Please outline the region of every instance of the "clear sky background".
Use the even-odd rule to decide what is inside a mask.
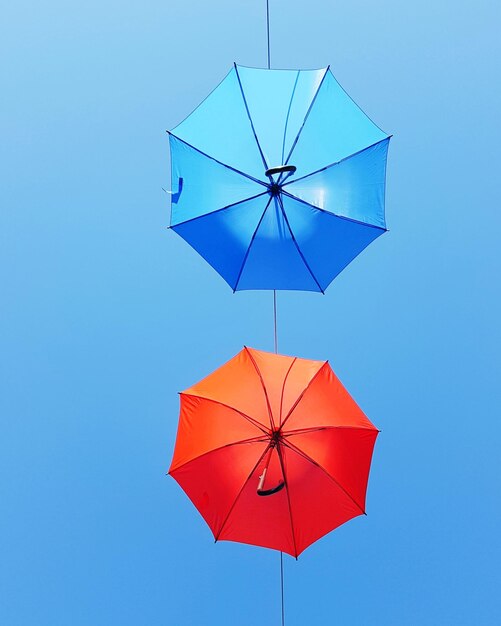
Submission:
[[[220,81],[233,63],[266,66],[265,0],[19,1],[3,5],[0,29],[1,102],[0,335],[0,623],[6,626],[98,626],[279,625],[279,554],[242,544],[214,543],[210,531],[176,483],[166,475],[175,439],[179,392],[234,355],[245,344],[268,351],[273,349],[271,292],[232,292],[221,278],[176,235],[168,230],[169,159],[166,129],[175,126]],[[387,199],[388,234],[377,240],[336,279],[325,294],[279,293],[279,351],[329,362],[370,419],[381,429],[374,456],[367,501],[368,516],[355,519],[315,543],[296,561],[285,557],[286,624],[361,626],[493,625],[500,623],[500,316],[500,64],[499,3],[494,0],[396,2],[271,0],[272,67],[313,68],[329,65],[345,89],[384,130],[394,134],[389,153]]]

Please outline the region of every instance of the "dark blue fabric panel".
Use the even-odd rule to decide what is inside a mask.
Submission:
[[[324,291],[335,277],[361,252],[375,239],[386,231],[382,229],[365,225],[342,218],[337,217],[327,212],[322,211],[302,202],[283,196],[283,204],[294,236],[308,264]]]
[[[258,198],[241,203],[229,208],[203,216],[173,227],[175,231],[186,241],[219,273],[230,286],[234,289],[248,249],[254,233],[264,212],[269,196],[265,195]]]
[[[293,239],[279,203],[274,199],[269,206],[252,242],[237,288],[238,290],[251,289],[267,289],[321,291],[304,262]]]

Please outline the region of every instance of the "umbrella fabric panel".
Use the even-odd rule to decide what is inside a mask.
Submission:
[[[254,235],[239,277],[235,287],[236,290],[257,289],[267,289],[321,291],[320,287],[307,264],[294,238],[278,197],[276,195],[268,206]]]
[[[303,176],[337,162],[355,153],[388,137],[389,136],[376,126],[354,102],[341,87],[332,74],[328,72],[321,84],[297,141],[286,162],[297,167],[297,177]]]
[[[250,443],[231,445],[215,450],[189,462],[170,472],[170,474],[180,485],[209,526],[216,540],[233,506],[268,447],[267,443]]]
[[[284,420],[282,427],[285,434],[297,429],[304,429],[326,427],[356,427],[374,429],[374,425],[368,419],[341,383],[330,367],[326,364],[319,372],[311,382],[290,414]]]
[[[325,362],[309,360],[300,358],[281,355],[274,355],[273,359],[269,359],[269,353],[250,348],[246,349],[254,362],[259,373],[270,408],[274,426],[279,426],[284,416],[288,413],[303,391]]]
[[[210,264],[234,290],[238,287],[239,279],[247,258],[249,249],[267,206],[271,202],[268,193],[259,196],[174,226],[172,228]]]
[[[327,361],[318,361],[296,358],[284,382],[281,401],[280,426],[301,399],[303,395],[319,373],[323,367],[328,367]]]
[[[389,139],[388,138],[320,171],[309,175],[302,179],[285,183],[284,190],[288,193],[322,210],[360,222],[373,225],[385,229],[384,203],[386,163]]]
[[[296,557],[296,551],[291,521],[289,503],[286,488],[268,497],[258,496],[257,491],[260,477],[264,469],[268,454],[266,453],[250,477],[235,503],[218,536],[219,540],[235,541],[280,550]],[[266,476],[266,485],[274,486],[283,479],[280,461],[277,453],[274,449]]]
[[[304,202],[283,194],[282,201],[293,236],[319,286],[319,290],[324,291],[336,276],[373,241],[386,231],[378,227],[368,226],[318,209]]]
[[[361,510],[365,511],[366,492],[373,451],[378,432],[375,428],[369,429],[346,427],[338,427],[287,435],[286,443],[296,448],[318,465],[346,491],[358,505]]]
[[[271,427],[274,428],[278,427],[280,422],[280,410],[282,399],[284,385],[291,367],[295,361],[294,357],[279,355],[279,358],[272,360],[266,359],[266,354],[251,348],[246,349],[255,366],[259,376],[269,409],[271,417]]]
[[[175,449],[170,471],[196,458],[214,450],[232,444],[252,440],[263,439],[263,432],[255,423],[237,411],[225,405],[215,401],[188,395],[184,393],[180,395],[181,403],[178,430]]]
[[[202,103],[182,122],[171,131],[175,136],[221,162],[240,171],[259,179],[264,179],[265,167],[255,138],[243,98],[241,87],[234,67],[226,77]]]
[[[265,186],[203,154],[174,136],[169,136],[171,153],[172,173],[172,204],[171,225],[175,225],[212,212],[263,193],[268,190]]]
[[[289,496],[291,516],[297,553],[293,556],[298,555],[315,541],[340,525],[359,515],[363,514],[363,510],[354,501],[324,470],[294,450],[283,445],[282,454],[284,461],[286,481],[286,489]]]
[[[303,122],[326,69],[314,70],[276,70],[264,71],[260,69],[236,66],[243,93],[256,136],[268,167],[278,166],[284,163],[285,157],[289,152]]]
[[[268,432],[271,427],[270,413],[260,377],[253,361],[250,356],[248,349],[244,348],[233,358],[193,386],[183,392],[183,393],[219,402],[242,413],[257,424],[264,432]]]

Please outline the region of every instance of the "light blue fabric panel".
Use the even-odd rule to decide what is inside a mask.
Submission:
[[[241,81],[242,89],[255,132],[268,167],[275,167],[283,164],[286,155],[302,124],[325,70],[266,70],[237,66],[237,71]]]
[[[202,103],[182,122],[172,132],[176,136],[212,157],[223,163],[266,182],[264,174],[264,166],[245,106],[235,67],[226,77]]]
[[[295,290],[320,291],[304,262],[292,237],[278,202],[275,198],[269,206],[251,244],[248,255],[237,286],[237,290],[254,289],[272,289]]]
[[[234,289],[248,249],[254,234],[270,198],[267,194],[220,211],[212,213],[172,227],[174,231],[189,243],[224,279],[230,286]]]
[[[389,139],[385,140],[317,173],[296,182],[285,183],[284,191],[326,211],[355,220],[385,228],[384,202],[386,161]]]
[[[360,252],[385,231],[373,226],[366,226],[325,212],[299,201],[283,195],[283,204],[293,234],[310,268],[324,291],[331,282]]]
[[[172,173],[172,204],[171,225],[176,224],[206,214],[265,192],[267,188],[205,156],[178,139],[171,134],[170,138]],[[180,182],[182,177],[182,187]]]
[[[306,175],[343,159],[389,136],[379,129],[363,112],[346,93],[337,82],[331,72],[327,73],[321,84],[309,114],[288,162],[298,167],[295,178]]]
[[[292,101],[285,135],[285,139],[283,149],[282,164],[283,164],[292,147],[293,143],[296,139],[304,122],[310,107],[326,72],[328,68],[324,68],[316,70],[300,70],[299,77],[294,92],[294,96]],[[291,162],[292,166],[296,164]]]

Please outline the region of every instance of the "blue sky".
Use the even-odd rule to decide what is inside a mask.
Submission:
[[[169,169],[166,129],[175,126],[226,73],[233,62],[265,67],[265,1],[46,2],[21,1],[4,8],[0,29],[2,205],[0,231],[1,326],[0,331],[0,495],[1,499],[0,622],[10,626],[279,624],[279,554],[239,544],[214,544],[209,530],[175,482],[166,476],[176,431],[179,390],[188,387],[246,345],[273,350],[272,294],[232,291],[180,238],[167,230]],[[383,129],[393,134],[388,163],[387,220],[390,229],[336,279],[325,294],[279,293],[279,348],[282,352],[329,362],[371,420],[382,430],[376,446],[367,501],[368,516],[355,519],[314,544],[297,561],[285,558],[286,625],[493,625],[499,621],[500,421],[499,171],[500,167],[499,8],[498,2],[348,2],[271,0],[272,67],[330,67],[343,87]]]

